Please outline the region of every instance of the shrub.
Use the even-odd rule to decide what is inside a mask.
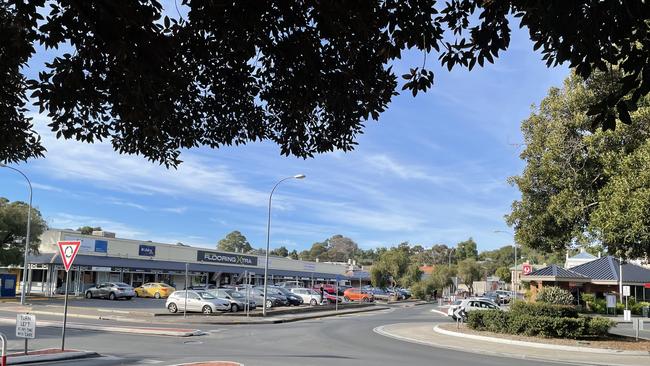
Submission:
[[[471,329],[478,330],[485,330],[484,319],[484,314],[488,311],[473,311],[468,314],[466,325]]]
[[[553,286],[549,286],[541,289],[537,294],[536,298],[538,302],[548,303],[552,304],[561,305],[572,305],[574,301],[574,297],[569,291]]]
[[[428,281],[420,281],[415,283],[410,287],[413,297],[419,299],[424,300],[428,300],[432,295],[434,289],[432,284]]]
[[[585,335],[596,336],[604,336],[608,334],[610,328],[615,325],[613,321],[609,319],[600,317],[589,318]]]
[[[574,318],[578,318],[578,311],[574,306],[564,305],[556,305],[545,303],[528,303],[517,301],[512,304],[510,311],[511,313],[534,316],[563,317]]]
[[[642,308],[645,307],[650,307],[650,302],[639,302],[629,307],[631,309],[633,314],[640,315],[642,314]]]

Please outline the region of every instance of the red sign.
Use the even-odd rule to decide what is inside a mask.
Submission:
[[[80,241],[58,241],[58,245],[60,253],[66,272],[68,272],[77,254],[80,247],[81,243]]]
[[[650,289],[650,283],[645,283],[644,286],[644,288]]]
[[[522,265],[522,269],[523,275],[530,275],[528,274],[532,273],[532,265],[526,263]]]

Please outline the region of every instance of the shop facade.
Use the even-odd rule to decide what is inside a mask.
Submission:
[[[63,292],[65,281],[65,272],[58,252],[57,241],[81,241],[81,246],[70,272],[70,290],[78,294],[97,283],[104,282],[124,282],[134,287],[150,282],[163,282],[180,289],[190,286],[213,284],[218,286],[223,285],[249,283],[255,285],[264,284],[264,256],[225,252],[203,248],[101,236],[83,235],[75,231],[61,230],[48,230],[42,236],[38,255],[28,256],[28,292],[50,295]],[[331,283],[345,279],[346,267],[332,264],[303,261],[271,256],[269,260],[269,283],[288,281],[300,281],[306,286],[312,286],[317,283]]]

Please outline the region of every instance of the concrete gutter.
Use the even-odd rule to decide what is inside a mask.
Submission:
[[[88,358],[99,357],[100,355],[93,351],[72,350],[63,352],[55,353],[36,354],[20,355],[10,355],[7,358],[7,365],[14,365],[61,361],[68,360]]]

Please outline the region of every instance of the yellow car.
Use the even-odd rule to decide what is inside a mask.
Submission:
[[[141,286],[134,289],[137,297],[153,297],[157,299],[162,298],[166,298],[175,291],[175,288],[168,285],[164,283],[146,283]]]

